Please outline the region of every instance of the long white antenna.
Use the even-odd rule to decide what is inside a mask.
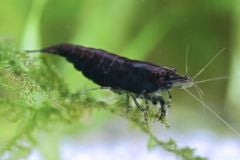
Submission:
[[[200,99],[203,99],[203,94],[204,94],[200,87],[195,83],[194,82],[194,87],[198,94]]]
[[[202,83],[214,81],[221,80],[229,79],[229,77],[227,76],[219,76],[221,77],[216,77],[203,80],[193,82],[197,84]]]
[[[186,89],[183,89],[191,96],[201,104],[207,109],[221,121],[231,130],[237,135],[240,137],[240,133],[227,122],[219,115],[208,105],[195,96],[193,93]]]
[[[188,63],[189,49],[190,48],[188,43],[186,50],[186,55],[185,64],[186,62],[185,67],[185,75],[189,74],[188,73]]]
[[[224,48],[220,50],[208,63],[193,77],[193,81],[195,79],[207,68],[216,58],[218,56],[222,53],[224,53],[222,52],[226,49]]]

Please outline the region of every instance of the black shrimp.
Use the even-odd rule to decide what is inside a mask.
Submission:
[[[145,113],[146,113],[149,107],[149,102],[155,105],[160,104],[159,113],[159,119],[162,120],[165,118],[167,107],[171,107],[169,102],[172,98],[172,97],[169,91],[172,87],[186,88],[191,87],[194,85],[193,81],[190,77],[177,73],[175,69],[171,69],[167,67],[155,65],[150,63],[141,61],[133,60],[113,54],[103,50],[99,49],[89,48],[78,45],[64,44],[57,45],[46,48],[40,50],[26,51],[29,52],[40,52],[54,54],[59,55],[65,57],[68,61],[72,63],[76,69],[81,71],[85,77],[86,77],[102,87],[110,88],[113,91],[117,93],[126,93],[128,100],[130,96],[138,108]],[[166,91],[170,97],[168,101],[164,100],[160,93]],[[136,99],[141,97],[145,102],[145,107],[141,106]]]

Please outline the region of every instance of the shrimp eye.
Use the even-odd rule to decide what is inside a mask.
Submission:
[[[167,72],[165,72],[167,71],[163,69],[159,71],[160,76],[165,76]]]

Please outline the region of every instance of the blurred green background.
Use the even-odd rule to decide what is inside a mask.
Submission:
[[[70,0],[66,1],[60,0],[10,0],[6,1],[0,0],[0,41],[10,43],[18,49],[36,49],[63,42],[67,42],[106,50],[113,53],[131,58],[148,61],[160,65],[176,68],[178,72],[185,74],[185,55],[189,46],[189,75],[193,76],[214,56],[222,49],[225,48],[224,53],[219,56],[206,70],[198,79],[199,80],[220,76],[229,76],[228,80],[217,81],[200,84],[200,86],[204,92],[204,101],[208,104],[234,127],[239,130],[240,94],[240,0],[213,0],[209,1],[203,0],[116,0]],[[170,117],[174,117],[176,125],[180,128],[182,124],[190,128],[208,127],[214,130],[220,126],[228,133],[232,132],[210,113],[206,111],[196,102],[184,92],[176,89],[172,91],[173,97],[173,106],[170,110]],[[95,85],[85,78],[61,57],[48,56],[49,61],[58,68],[58,72],[62,75],[63,79],[68,85],[71,90],[74,91],[93,87]]]

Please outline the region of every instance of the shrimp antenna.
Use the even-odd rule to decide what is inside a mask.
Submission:
[[[204,94],[200,87],[195,83],[194,82],[194,87],[198,94],[200,99],[202,100],[203,98],[203,94]]]
[[[189,74],[188,73],[188,63],[189,49],[190,48],[188,43],[186,50],[186,54],[185,65],[185,75]]]
[[[229,78],[228,76],[219,76],[221,77],[216,77],[203,80],[193,82],[197,84],[198,84],[202,83],[215,81],[220,80],[230,79]]]
[[[108,87],[93,87],[95,88],[90,88],[82,90],[78,93],[81,95],[82,94],[85,94],[91,91],[102,90],[107,90],[111,88]]]
[[[215,116],[221,121],[232,131],[237,135],[240,137],[240,133],[225,120],[218,114],[208,105],[198,98],[191,92],[187,89],[184,89],[184,91],[185,91],[192,97],[197,101],[204,107],[207,109]]]
[[[222,52],[226,49],[224,48],[220,50],[208,63],[193,77],[193,81],[195,79],[207,68],[216,58],[217,57],[222,53],[224,53]]]
[[[42,50],[25,50],[25,52],[29,53],[42,52]]]

